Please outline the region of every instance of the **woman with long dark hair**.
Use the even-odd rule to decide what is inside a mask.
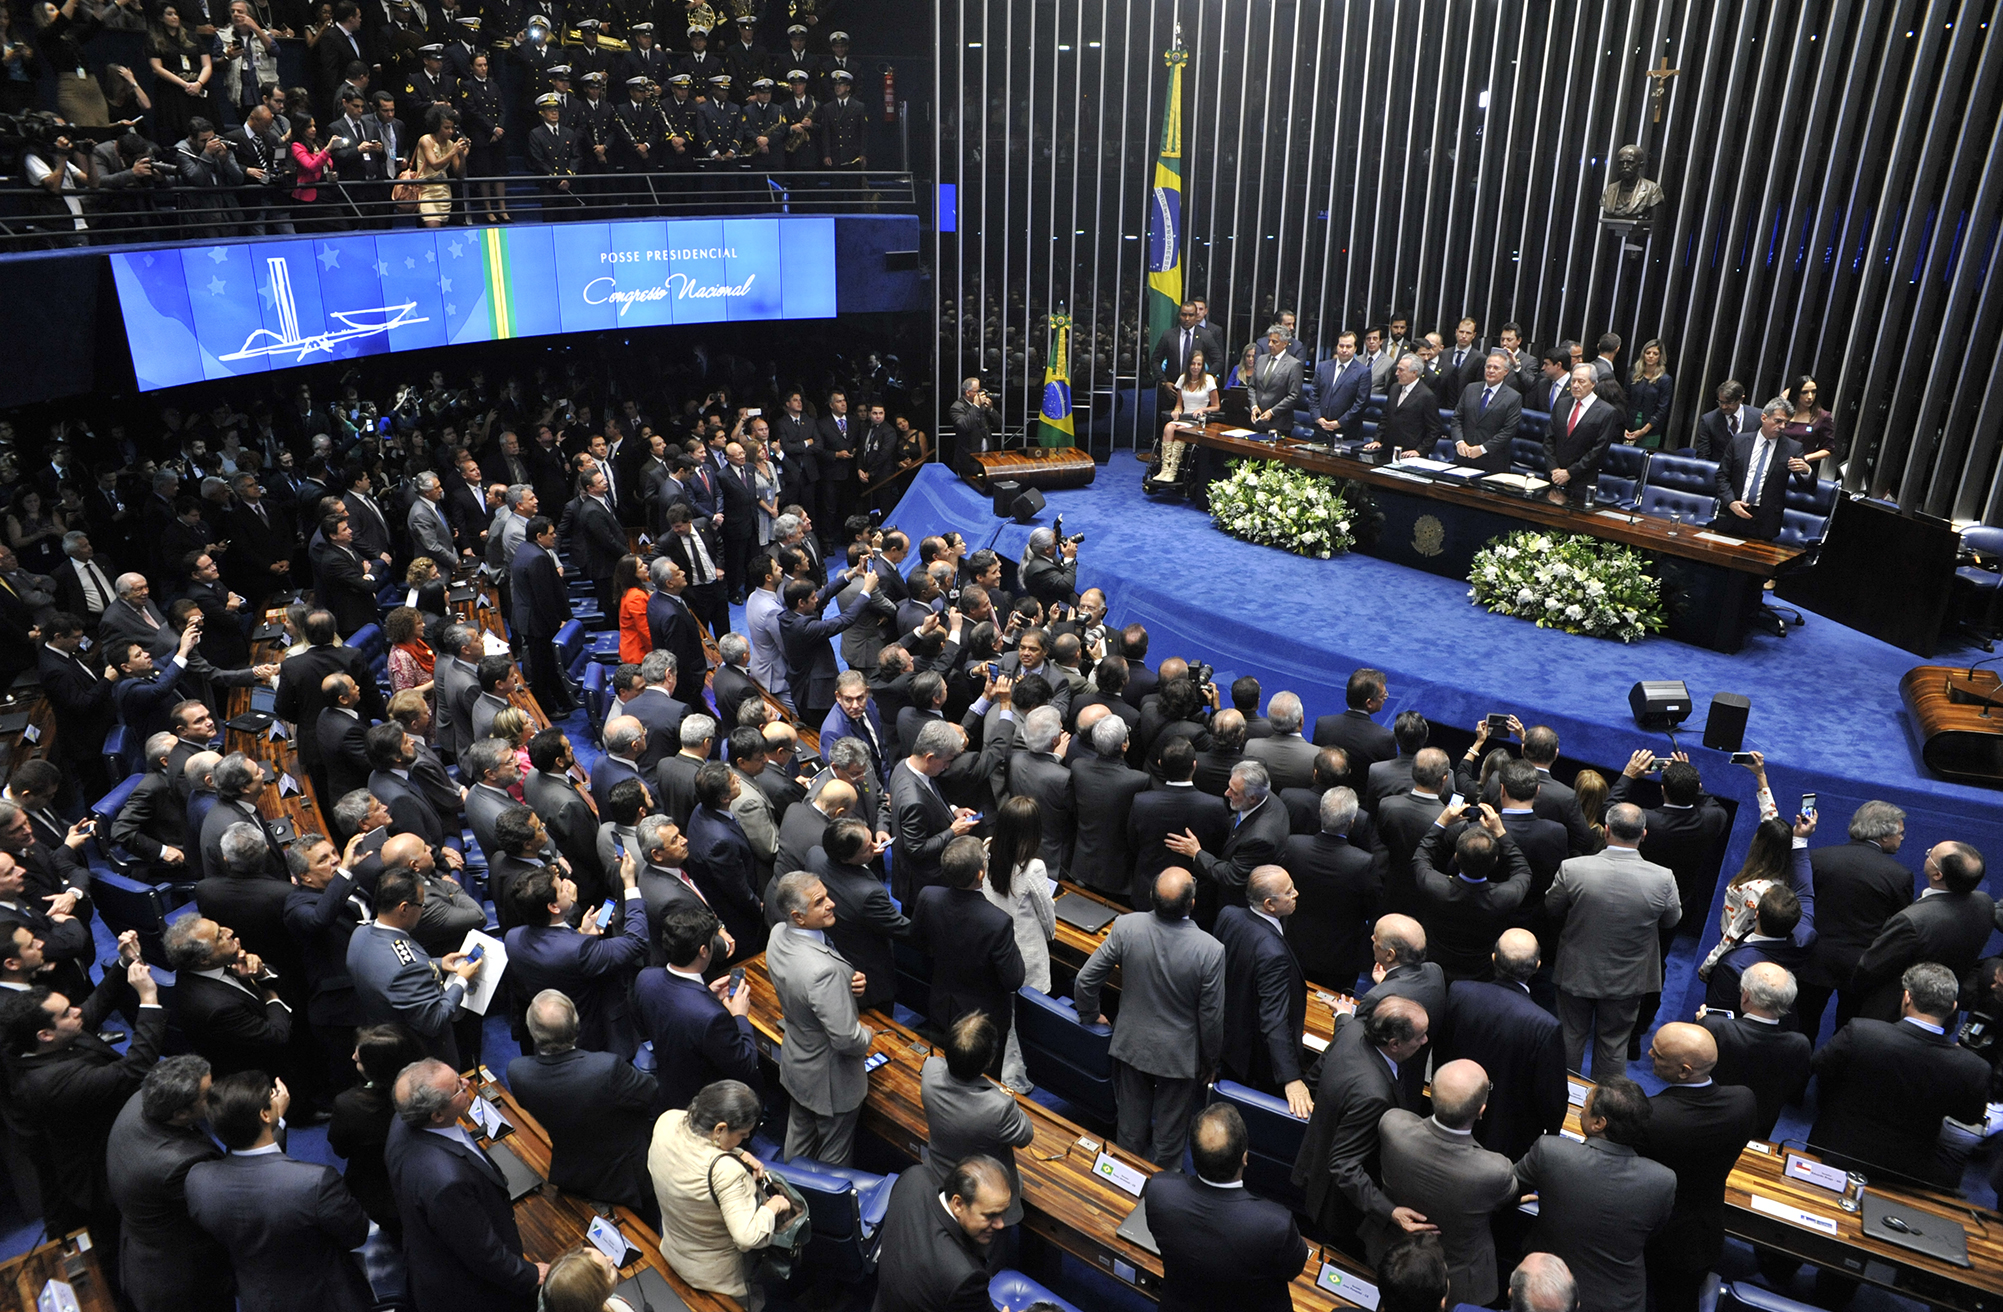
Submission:
[[[1792,416],[1782,427],[1783,434],[1800,442],[1803,449],[1802,459],[1812,464],[1836,454],[1833,415],[1819,404],[1819,387],[1814,377],[1803,375],[1795,378],[1782,396],[1792,408]]]
[[[651,631],[647,616],[647,606],[651,596],[650,580],[638,557],[630,553],[622,556],[615,566],[612,587],[619,624],[619,649],[621,663],[640,664],[652,649]]]
[[[994,833],[988,841],[989,867],[981,889],[989,901],[1012,916],[1017,947],[1025,965],[1025,984],[1045,992],[1051,988],[1049,945],[1055,931],[1056,918],[1049,888],[1049,873],[1038,854],[1042,844],[1043,820],[1039,801],[1031,795],[1011,797],[997,808]],[[1024,1064],[1015,1026],[1011,1026],[1003,1057],[1001,1081],[1014,1092],[1027,1093],[1033,1089]]]
[[[147,51],[157,94],[153,107],[153,139],[170,144],[187,136],[189,120],[203,111],[213,70],[210,53],[199,44],[189,27],[184,24],[177,4],[164,5],[150,31]]]
[[[1699,976],[1708,980],[1713,964],[1757,929],[1757,908],[1766,891],[1782,884],[1794,892],[1802,907],[1802,917],[1793,934],[1796,945],[1805,946],[1813,937],[1814,896],[1812,871],[1805,840],[1815,832],[1816,818],[1811,815],[1798,816],[1792,824],[1781,818],[1766,779],[1762,754],[1754,751],[1746,768],[1754,774],[1761,818],[1739,872],[1728,882],[1720,915],[1721,939],[1699,967]]]

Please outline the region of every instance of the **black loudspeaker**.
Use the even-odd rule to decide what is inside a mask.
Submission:
[[[1015,502],[1022,489],[1021,484],[1014,480],[997,479],[990,482],[989,487],[992,499],[993,513],[998,517],[1006,518],[1010,516]]]
[[[886,272],[902,272],[918,270],[921,266],[921,252],[916,250],[884,252],[884,267]]]
[[[1631,709],[1638,726],[1645,730],[1670,730],[1682,723],[1692,711],[1692,699],[1684,681],[1643,681],[1635,684],[1629,694]]]
[[[1742,750],[1750,709],[1750,699],[1742,695],[1731,693],[1717,693],[1711,703],[1702,741],[1705,747],[1727,752],[1738,752]]]
[[[1010,512],[1017,523],[1026,524],[1031,523],[1046,505],[1045,496],[1037,489],[1032,487],[1023,491],[1011,503]]]

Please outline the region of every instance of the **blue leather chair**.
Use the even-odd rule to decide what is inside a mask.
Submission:
[[[1783,522],[1777,541],[1786,545],[1812,547],[1819,545],[1825,532],[1827,521],[1826,517],[1789,508],[1783,511]]]
[[[1246,1125],[1251,1159],[1246,1170],[1246,1185],[1255,1193],[1301,1212],[1306,1207],[1304,1193],[1289,1180],[1308,1124],[1292,1115],[1285,1100],[1223,1078],[1211,1086],[1208,1102],[1228,1102],[1238,1110]]]
[[[997,1312],[1022,1312],[1025,1308],[1038,1303],[1049,1303],[1064,1312],[1082,1312],[1076,1305],[1060,1297],[1046,1287],[1018,1271],[1006,1269],[996,1273],[991,1279],[988,1289],[990,1302]]]
[[[1054,998],[1026,985],[1017,995],[1015,1024],[1028,1074],[1035,1083],[1071,1103],[1075,1108],[1106,1126],[1116,1122],[1117,1115],[1109,1050],[1112,1028],[1103,1022],[1088,1026],[1079,1021],[1074,1003],[1069,999]]]
[[[1714,498],[1718,468],[1718,462],[1699,458],[1658,453],[1647,463],[1645,485],[1651,487],[1659,486],[1668,489]]]
[[[1953,587],[1957,603],[1956,614],[1985,634],[1994,630],[1999,593],[2003,593],[2003,573],[1997,573],[1997,567],[2003,567],[2003,528],[1975,524],[1961,533],[1963,561],[1956,570]],[[1985,651],[1993,649],[1985,636],[1982,640]]]
[[[584,699],[593,741],[602,745],[602,729],[609,703],[608,686],[612,667],[595,661],[587,662],[582,681]]]
[[[806,1199],[810,1217],[811,1236],[806,1264],[814,1273],[843,1283],[861,1280],[875,1271],[882,1224],[897,1174],[879,1175],[799,1157],[788,1160],[770,1160]]]
[[[1522,436],[1519,428],[1519,435],[1511,439],[1511,466],[1519,472],[1526,471],[1542,475],[1548,471],[1548,463],[1542,440]]]
[[[1644,487],[1639,507],[1640,513],[1663,518],[1680,517],[1684,522],[1697,526],[1709,525],[1716,516],[1716,496],[1711,493],[1695,493],[1656,485]]]
[[[93,866],[91,897],[108,930],[115,936],[129,930],[138,932],[143,958],[151,964],[163,968],[167,965],[161,939],[170,917],[164,887],[130,878],[106,867]]]
[[[133,773],[123,777],[115,787],[90,805],[90,814],[98,820],[102,831],[108,831],[111,823],[139,784],[145,777],[144,773]]]
[[[615,666],[621,661],[619,655],[620,637],[619,632],[615,629],[593,635],[587,646],[589,660]]]
[[[1623,444],[1609,447],[1596,482],[1596,499],[1601,504],[1630,508],[1637,503],[1650,461],[1650,452],[1641,448]]]
[[[1700,1312],[1816,1312],[1815,1306],[1792,1299],[1747,1281],[1723,1281],[1714,1273],[1707,1280],[1700,1298]]]
[[[1448,436],[1436,440],[1432,455],[1434,459],[1458,463],[1454,440]]]
[[[101,748],[101,752],[108,777],[122,778],[134,768],[134,763],[128,759],[128,746],[131,736],[124,724],[116,724],[107,733]]]
[[[1833,511],[1834,505],[1841,491],[1841,485],[1833,480],[1817,479],[1811,488],[1802,489],[1791,478],[1786,485],[1785,504],[1787,509],[1806,512],[1826,519]]]
[[[584,625],[577,619],[573,618],[560,627],[554,638],[554,644],[561,667],[568,671],[573,678],[578,676],[584,660]]]

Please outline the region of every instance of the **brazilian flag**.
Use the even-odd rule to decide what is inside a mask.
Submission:
[[[1169,84],[1165,104],[1160,147],[1153,184],[1148,252],[1148,284],[1145,296],[1147,326],[1144,350],[1175,326],[1184,294],[1184,279],[1181,258],[1182,236],[1182,205],[1181,186],[1183,70],[1190,56],[1179,44],[1163,54],[1169,69]]]
[[[1045,379],[1038,434],[1039,444],[1044,447],[1073,447],[1075,442],[1071,392],[1068,368],[1072,319],[1068,314],[1059,313],[1051,317],[1053,339]]]

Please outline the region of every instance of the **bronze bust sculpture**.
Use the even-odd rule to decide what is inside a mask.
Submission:
[[[1631,144],[1618,149],[1614,162],[1614,180],[1604,189],[1602,197],[1602,217],[1613,219],[1646,219],[1666,197],[1656,182],[1640,175],[1646,157],[1639,146]]]

